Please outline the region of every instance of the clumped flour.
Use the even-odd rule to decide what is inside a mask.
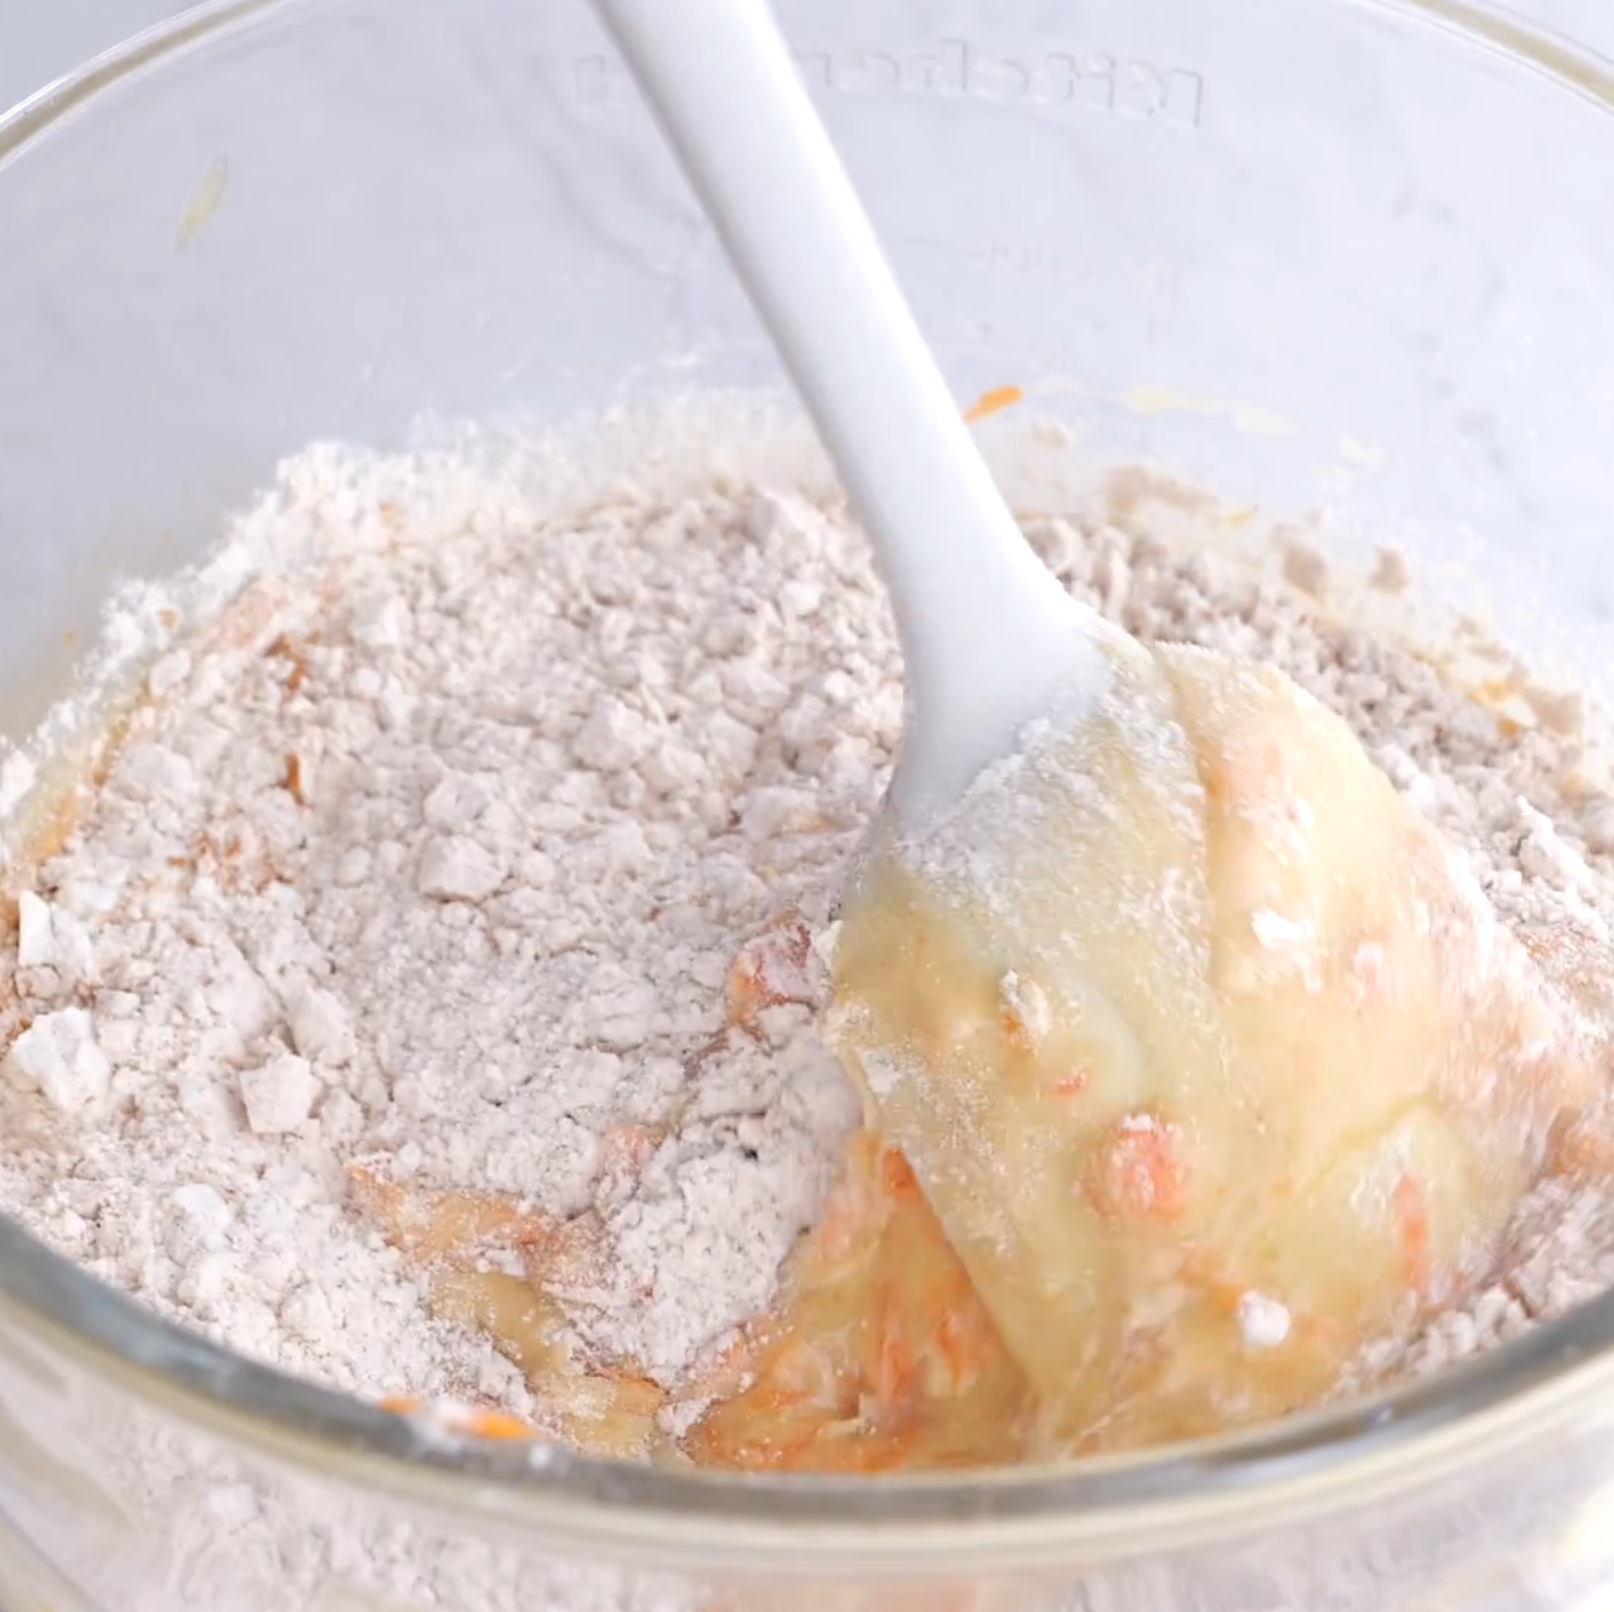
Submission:
[[[821,938],[832,921],[841,874],[882,797],[900,725],[899,660],[884,596],[861,538],[838,501],[718,481],[684,497],[635,492],[541,514],[514,483],[455,458],[383,458],[318,448],[298,458],[212,566],[230,601],[177,634],[153,668],[101,781],[82,793],[65,840],[30,868],[0,970],[16,982],[2,1009],[0,1204],[61,1252],[159,1309],[254,1357],[361,1394],[469,1395],[542,1418],[519,1371],[480,1335],[432,1321],[417,1274],[349,1202],[352,1165],[418,1190],[481,1187],[518,1195],[537,1212],[591,1226],[599,1256],[560,1294],[576,1348],[675,1385],[772,1299],[786,1251],[814,1218],[860,1108],[804,1005],[769,1008],[750,1032],[725,1028],[725,990],[735,955],[787,911]],[[1033,522],[1030,540],[1071,588],[1134,633],[1272,661],[1346,717],[1400,790],[1466,850],[1491,900],[1550,967],[1595,979],[1614,925],[1614,805],[1581,785],[1587,709],[1561,701],[1524,729],[1454,691],[1425,661],[1330,619],[1304,589],[1210,557],[1174,555],[1138,522]],[[1468,1305],[1363,1361],[1362,1381],[1433,1369],[1614,1285],[1614,1202],[1603,1190],[1548,1182],[1520,1210],[1496,1279]],[[821,966],[807,956],[801,996],[822,993]]]

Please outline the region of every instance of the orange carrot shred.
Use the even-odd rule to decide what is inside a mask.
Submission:
[[[883,1317],[876,1379],[873,1388],[876,1399],[883,1406],[894,1406],[909,1397],[915,1379],[915,1361],[913,1351],[905,1334],[901,1316],[896,1306],[888,1301]]]
[[[463,1431],[470,1436],[505,1442],[531,1442],[538,1436],[533,1428],[516,1418],[502,1412],[468,1409],[463,1412]],[[417,1414],[426,1408],[426,1401],[406,1396],[386,1396],[378,1402],[382,1410],[404,1416]]]
[[[887,1196],[897,1202],[917,1202],[920,1196],[919,1185],[910,1164],[901,1152],[887,1149],[882,1159],[882,1186]]]
[[[990,389],[984,393],[964,413],[966,423],[974,423],[1021,402],[1025,396],[1022,389],[1013,385],[1004,385]]]
[[[1140,1121],[1123,1121],[1115,1133],[1105,1164],[1103,1199],[1110,1211],[1146,1218],[1173,1218],[1185,1208],[1185,1184],[1183,1167],[1177,1155],[1174,1129],[1146,1116]]]
[[[1427,1196],[1421,1183],[1412,1176],[1402,1175],[1393,1191],[1391,1202],[1398,1221],[1402,1255],[1404,1277],[1410,1287],[1421,1289],[1426,1285],[1430,1274],[1430,1229]]]
[[[475,1436],[496,1441],[527,1442],[537,1438],[534,1430],[516,1418],[503,1413],[491,1412],[478,1412],[470,1420],[469,1429]]]

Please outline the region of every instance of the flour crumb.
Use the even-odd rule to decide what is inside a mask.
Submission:
[[[1320,599],[1327,594],[1331,581],[1331,570],[1326,559],[1318,549],[1309,543],[1294,538],[1284,544],[1282,552],[1282,574],[1287,582],[1305,594]]]
[[[1003,975],[998,988],[1005,1012],[1011,1016],[1031,1042],[1035,1043],[1048,1036],[1053,1026],[1053,1012],[1045,991],[1033,980],[1023,978],[1014,970]]]
[[[1368,580],[1368,585],[1375,590],[1389,594],[1401,594],[1410,587],[1412,580],[1411,568],[1405,554],[1396,548],[1382,547],[1376,551],[1374,566]]]
[[[249,1128],[258,1135],[275,1135],[296,1131],[308,1118],[319,1090],[319,1084],[308,1061],[289,1052],[275,1057],[260,1067],[241,1071],[239,1089]]]
[[[1245,1346],[1253,1350],[1277,1348],[1286,1341],[1291,1331],[1291,1315],[1287,1307],[1273,1298],[1251,1291],[1241,1295],[1237,1308],[1237,1320]]]
[[[97,1105],[108,1093],[111,1076],[111,1063],[98,1043],[93,1017],[83,1009],[71,1008],[42,1014],[14,1039],[0,1068],[0,1075],[42,1094],[50,1105],[64,1115],[73,1115]]]

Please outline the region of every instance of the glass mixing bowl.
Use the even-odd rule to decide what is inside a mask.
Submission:
[[[1502,629],[1536,653],[1565,652],[1597,682],[1614,598],[1608,457],[1614,444],[1614,69],[1462,0],[783,0],[782,20],[960,397],[1014,383],[1063,428],[1004,471],[1024,494],[1060,455],[1075,465],[1149,458],[1275,512],[1328,504],[1340,543],[1394,540],[1439,579],[1454,565],[1484,580]],[[0,722],[20,737],[64,689],[114,575],[167,571],[198,553],[283,454],[318,436],[400,442],[417,415],[557,418],[687,385],[777,387],[777,365],[582,0],[234,0],[195,11],[50,90],[0,126]],[[405,1422],[257,1368],[151,1319],[17,1232],[0,1226],[0,1600],[10,1612],[817,1612],[962,1612],[1607,1607],[1614,1592],[1614,1298],[1429,1387],[1239,1440],[1062,1471],[860,1485],[685,1476],[426,1438]]]

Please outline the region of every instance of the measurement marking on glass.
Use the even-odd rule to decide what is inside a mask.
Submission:
[[[967,39],[947,38],[931,51],[902,54],[869,50],[796,53],[797,65],[811,88],[832,95],[856,96],[888,94],[969,98],[983,102],[1017,104],[1049,109],[1063,108],[1149,122],[1189,132],[1199,130],[1204,120],[1206,88],[1202,74],[1184,68],[1094,51],[1054,50],[1027,57],[986,49]],[[597,54],[577,57],[573,64],[573,93],[579,105],[602,108],[630,101],[633,93],[626,73],[613,58]]]

